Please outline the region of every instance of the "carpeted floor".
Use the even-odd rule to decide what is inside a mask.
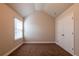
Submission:
[[[30,43],[32,44],[28,43],[30,44],[24,44],[12,53],[8,56],[71,56],[71,54],[70,54],[57,45],[53,43],[49,44],[40,44]]]

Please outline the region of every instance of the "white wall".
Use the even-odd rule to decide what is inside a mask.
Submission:
[[[54,42],[54,19],[52,17],[45,13],[40,11],[39,11],[32,13],[32,14],[25,18],[24,25],[24,35],[26,42],[30,42],[35,43],[42,42],[40,43],[44,42],[42,43],[47,42]]]
[[[74,41],[75,45],[74,43],[75,47],[75,55],[78,55],[79,57],[79,4],[75,4],[74,7],[74,13],[75,25],[74,24],[75,28],[75,39]]]

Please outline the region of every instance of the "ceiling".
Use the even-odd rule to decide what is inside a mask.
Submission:
[[[42,11],[49,14],[49,15],[53,17],[57,17],[59,15],[73,4],[71,3],[9,3],[11,4],[7,4],[21,15],[24,17],[26,17],[32,13],[36,11]]]

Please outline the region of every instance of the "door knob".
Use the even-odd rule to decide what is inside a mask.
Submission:
[[[61,35],[64,36],[64,34]]]

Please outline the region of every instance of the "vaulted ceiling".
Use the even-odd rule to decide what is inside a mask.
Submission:
[[[42,11],[49,14],[49,15],[53,17],[57,17],[59,15],[72,5],[72,3],[9,3],[11,4],[7,4],[21,15],[24,17],[26,17],[32,13],[34,13],[36,11]]]

